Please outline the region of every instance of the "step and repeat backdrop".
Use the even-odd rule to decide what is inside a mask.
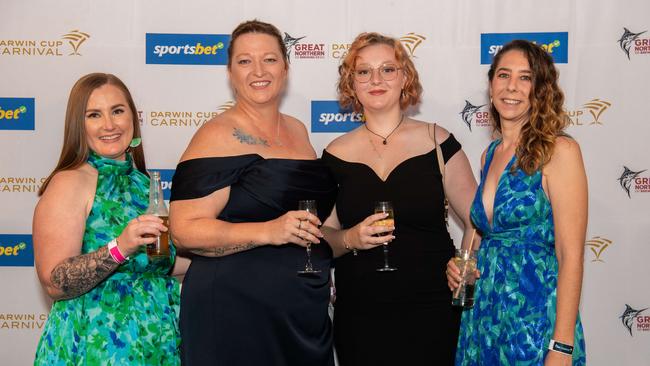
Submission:
[[[451,0],[393,1],[383,0],[275,1],[263,0],[215,1],[123,0],[101,1],[63,0],[57,1],[3,0],[0,6],[0,280],[0,353],[3,365],[29,365],[51,304],[39,285],[34,269],[31,222],[38,189],[55,165],[61,149],[66,102],[72,84],[83,74],[99,71],[113,73],[123,79],[134,95],[142,128],[148,167],[161,171],[167,195],[177,161],[198,127],[234,104],[225,66],[230,31],[241,21],[257,18],[277,25],[290,51],[290,77],[281,110],[302,120],[318,153],[336,136],[359,126],[361,115],[340,109],[336,100],[337,67],[354,37],[362,31],[377,31],[399,38],[415,61],[424,87],[424,102],[410,114],[415,118],[439,123],[453,133],[463,145],[478,178],[481,153],[492,139],[488,116],[487,71],[492,58],[504,43],[521,37],[541,44],[555,59],[566,96],[566,107],[572,123],[567,131],[581,144],[589,180],[589,221],[585,251],[585,265],[581,312],[586,335],[588,365],[650,365],[650,122],[647,109],[650,99],[650,4],[647,0],[625,1],[485,1]],[[458,244],[459,232],[457,224],[451,230]]]

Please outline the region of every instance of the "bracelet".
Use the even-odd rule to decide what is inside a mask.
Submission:
[[[109,253],[113,259],[116,263],[121,264],[125,262],[125,261],[129,259],[129,257],[125,257],[121,252],[117,244],[117,240],[116,238],[112,240],[107,244],[109,252]]]
[[[549,343],[548,349],[552,351],[553,351],[567,355],[572,355],[574,347],[573,346],[558,342],[553,339],[551,339]]]
[[[358,255],[357,254],[357,250],[353,248],[350,247],[346,241],[346,235],[349,229],[343,233],[343,237],[342,239],[345,249],[349,251],[352,251],[354,256]]]

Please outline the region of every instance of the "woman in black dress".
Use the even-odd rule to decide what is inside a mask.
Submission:
[[[445,273],[446,263],[454,254],[454,246],[447,230],[443,186],[434,139],[440,147],[445,164],[444,188],[452,207],[465,225],[465,239],[470,240],[469,207],[476,185],[468,160],[454,137],[441,127],[405,117],[405,109],[419,102],[422,89],[414,65],[399,41],[376,33],[363,33],[356,38],[339,69],[340,77],[338,86],[340,103],[364,114],[366,124],[332,141],[323,154],[323,160],[329,165],[339,185],[339,193],[335,208],[322,229],[335,255],[335,280],[337,291],[334,318],[335,347],[341,365],[452,365],[458,334],[460,311],[451,307],[451,295],[447,287]],[[372,226],[374,222],[385,218],[380,214],[372,214],[374,201],[393,201],[396,228]],[[390,241],[389,261],[396,271],[380,272],[375,270],[383,264],[382,244]]]
[[[229,59],[228,72],[236,98],[236,105],[207,123],[197,132],[181,159],[174,176],[170,219],[173,238],[177,245],[196,254],[182,286],[180,324],[182,343],[181,358],[184,365],[288,365],[333,366],[331,323],[327,312],[329,297],[329,270],[332,253],[328,245],[318,245],[322,236],[319,225],[332,209],[336,193],[336,186],[326,166],[317,160],[303,123],[279,112],[280,97],[285,87],[288,69],[287,52],[279,32],[273,25],[256,21],[241,23],[234,31],[228,51]],[[321,273],[300,277],[296,272],[305,267],[307,243],[312,243],[312,263]],[[318,216],[298,209],[298,200],[317,200]]]

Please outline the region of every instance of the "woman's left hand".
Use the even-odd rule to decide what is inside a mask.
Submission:
[[[544,361],[544,366],[572,366],[572,356],[553,351],[549,351]]]

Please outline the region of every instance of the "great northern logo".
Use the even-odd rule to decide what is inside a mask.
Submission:
[[[594,258],[591,262],[605,262],[601,257],[606,249],[613,244],[612,240],[600,236],[596,236],[591,239],[586,241],[585,246],[590,249],[593,254],[594,254]]]
[[[626,308],[620,317],[623,325],[629,332],[630,336],[633,336],[633,329],[636,329],[638,331],[650,331],[650,316],[646,316],[640,315],[649,308],[644,308],[639,310],[632,308],[629,304],[625,304]]]
[[[469,101],[465,99],[465,106],[461,112],[459,113],[463,121],[470,131],[472,131],[472,124],[482,127],[486,127],[490,125],[489,118],[489,113],[486,109],[487,104],[478,105],[474,105]]]
[[[646,171],[646,169],[639,171],[634,171],[630,169],[626,166],[623,166],[623,172],[618,180],[622,188],[627,194],[630,199],[631,197],[631,190],[639,193],[644,192],[650,192],[650,177],[644,177],[640,174]]]
[[[285,32],[283,41],[287,49],[289,60],[291,59],[292,54],[295,59],[322,59],[326,57],[325,44],[323,43],[309,43],[299,42],[307,36],[293,37],[289,34]]]
[[[91,37],[88,33],[75,29],[61,36],[57,39],[0,39],[0,56],[10,55],[13,56],[62,56],[67,53],[70,56],[81,56],[80,49],[82,44]],[[70,45],[70,49],[66,51],[65,42]]]
[[[419,47],[426,38],[422,35],[414,33],[415,32],[411,32],[400,38],[400,41],[405,48],[406,48],[409,53],[410,57],[416,57],[415,54],[416,49]]]
[[[534,33],[481,33],[481,64],[491,64],[493,58],[504,45],[512,40],[521,39],[527,40],[539,45],[552,56],[555,63],[568,63],[568,32],[538,32]]]
[[[635,54],[650,54],[650,38],[640,38],[641,35],[648,31],[644,31],[636,33],[629,30],[628,28],[624,27],[624,31],[621,37],[618,41],[620,47],[629,60],[630,58],[630,50]]]
[[[598,98],[595,98],[585,103],[579,108],[572,110],[568,110],[567,114],[569,118],[569,123],[571,126],[596,125],[603,125],[604,121],[600,118],[606,110],[612,106],[612,103]]]

